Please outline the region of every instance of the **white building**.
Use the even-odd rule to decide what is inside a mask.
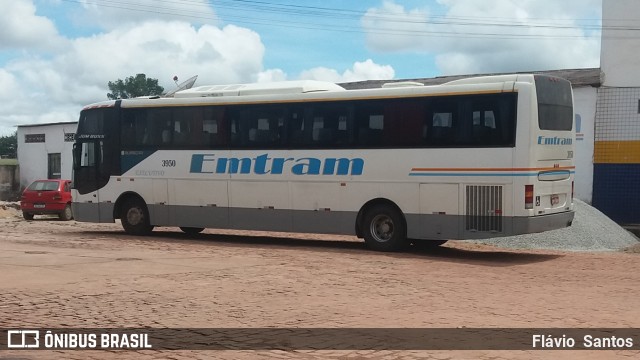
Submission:
[[[72,173],[72,149],[78,122],[62,122],[46,124],[22,125],[18,126],[17,133],[18,148],[17,153],[20,166],[20,183],[22,189],[35,180],[40,179],[56,178],[71,179]]]

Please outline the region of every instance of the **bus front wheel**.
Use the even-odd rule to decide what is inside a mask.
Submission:
[[[388,205],[382,204],[378,204],[368,209],[364,215],[362,226],[362,230],[366,244],[370,249],[380,251],[396,251],[405,248],[408,243],[406,236],[406,228],[401,214],[394,208]]]
[[[123,204],[120,217],[122,225],[126,233],[133,235],[148,235],[153,230],[153,226],[150,223],[148,210],[146,204],[141,200],[136,198],[129,199]]]

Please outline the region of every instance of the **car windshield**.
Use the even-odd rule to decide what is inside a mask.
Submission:
[[[37,191],[54,191],[58,190],[58,182],[52,181],[37,181],[33,183],[28,187],[28,190]]]

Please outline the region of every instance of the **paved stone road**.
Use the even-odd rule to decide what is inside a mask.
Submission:
[[[640,327],[640,253],[568,253],[536,251],[519,252],[460,242],[448,245],[436,251],[393,254],[366,251],[361,243],[349,237],[206,231],[193,239],[172,228],[160,228],[150,237],[138,238],[125,235],[118,224],[89,224],[41,219],[27,222],[16,217],[0,218],[0,328],[113,327],[206,328],[229,327],[470,327]],[[346,351],[14,351],[0,350],[0,359],[112,359],[212,359],[313,358],[346,359],[374,358],[389,359],[517,359],[576,358],[595,359],[640,357],[639,351]]]

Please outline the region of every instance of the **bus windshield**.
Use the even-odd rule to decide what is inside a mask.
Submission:
[[[570,82],[559,78],[540,75],[536,75],[535,78],[538,103],[538,117],[539,129],[544,130],[569,131],[573,128],[573,106],[571,86]]]

